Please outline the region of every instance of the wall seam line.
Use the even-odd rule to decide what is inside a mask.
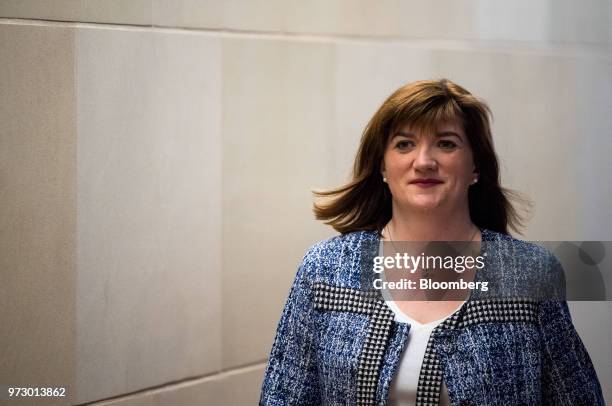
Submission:
[[[81,22],[39,19],[25,19],[0,17],[0,24],[12,25],[55,26],[59,27],[111,29],[130,31],[144,31],[207,35],[234,38],[273,40],[288,40],[312,42],[337,43],[372,43],[384,46],[395,45],[411,46],[426,49],[443,49],[506,53],[517,53],[574,56],[588,56],[612,59],[612,46],[608,44],[598,44],[579,42],[573,43],[480,39],[447,39],[431,37],[373,36],[327,34],[311,33],[291,33],[283,31],[261,31],[224,28],[207,28],[173,27],[157,25],[122,24],[95,22]]]

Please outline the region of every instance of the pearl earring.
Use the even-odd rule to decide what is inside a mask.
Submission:
[[[385,177],[383,177],[383,182],[387,183],[387,178]]]

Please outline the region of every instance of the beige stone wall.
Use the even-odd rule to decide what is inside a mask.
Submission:
[[[0,166],[0,385],[30,385],[45,386],[61,384],[71,390],[75,387],[76,336],[77,332],[75,303],[77,272],[77,241],[76,196],[77,192],[76,109],[74,70],[74,30],[43,27],[34,30],[26,26],[0,24],[0,33]],[[9,404],[29,404],[25,401]],[[47,404],[63,404],[56,401]]]
[[[612,170],[612,117],[612,4],[604,0],[475,1],[353,0],[311,1],[111,0],[5,0],[0,2],[0,259],[2,266],[0,280],[0,385],[69,385],[70,399],[49,404],[90,403],[132,405],[255,404],[278,318],[300,259],[310,245],[335,233],[312,219],[310,189],[334,186],[347,179],[362,128],[383,99],[401,84],[418,79],[449,77],[487,100],[494,113],[494,132],[505,184],[529,195],[536,204],[526,239],[611,239],[612,184],[605,179]],[[612,402],[610,303],[572,303],[575,324],[593,357],[608,401]]]

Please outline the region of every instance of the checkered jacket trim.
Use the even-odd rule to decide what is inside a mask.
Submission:
[[[537,322],[538,303],[532,299],[512,298],[506,299],[484,300],[469,301],[458,311],[444,321],[433,330],[429,339],[421,368],[417,390],[416,406],[437,406],[439,402],[443,373],[436,351],[434,343],[436,338],[446,330],[461,328],[481,323],[496,322]]]
[[[347,312],[369,315],[370,321],[366,338],[358,361],[357,384],[357,405],[375,405],[376,391],[385,350],[388,343],[395,314],[386,304],[379,291],[364,291],[352,288],[338,287],[323,283],[313,283],[315,310]],[[438,405],[443,376],[442,368],[435,350],[435,338],[445,331],[487,322],[537,322],[538,303],[532,299],[510,299],[480,300],[469,301],[457,312],[445,320],[433,330],[428,342],[419,378],[416,403],[419,406],[431,406]]]
[[[357,391],[356,396],[358,405],[371,405],[375,403],[375,397],[382,361],[393,323],[394,315],[381,297],[379,291],[362,291],[355,289],[332,286],[317,282],[314,286],[314,303],[315,309],[358,313],[370,316],[370,321],[365,342],[358,361],[357,384]]]

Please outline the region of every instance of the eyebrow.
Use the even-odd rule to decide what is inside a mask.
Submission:
[[[455,132],[451,131],[444,131],[436,133],[436,137],[453,136],[457,137],[460,140],[462,140],[460,136]],[[403,131],[397,131],[397,132],[393,134],[392,139],[398,136],[411,137],[416,137],[414,133],[407,132]]]

